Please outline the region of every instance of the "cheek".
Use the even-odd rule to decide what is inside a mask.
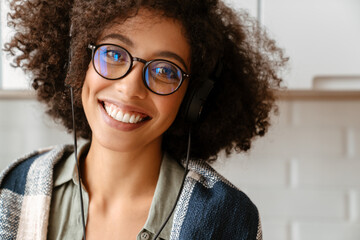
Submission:
[[[89,96],[94,94],[101,89],[107,86],[105,81],[100,81],[103,80],[98,78],[101,78],[95,71],[92,66],[92,64],[90,64],[87,72],[85,78],[82,90],[82,102],[90,100],[88,98]]]
[[[87,71],[82,89],[81,95],[81,99],[83,107],[86,117],[91,129],[93,129],[93,124],[95,118],[96,120],[96,111],[98,104],[97,100],[96,95],[100,90],[106,87],[106,81],[101,81],[100,76],[96,73],[92,67],[89,67],[88,71]]]
[[[187,89],[187,83],[180,87],[182,88],[180,89],[175,93],[166,97],[166,99],[159,99],[162,100],[160,104],[162,112],[167,114],[170,121],[171,118],[171,122],[174,120],[179,110],[181,104],[184,98],[185,93]]]
[[[89,92],[89,88],[88,73],[87,73],[84,81],[81,94],[82,98],[83,106],[90,93]],[[86,107],[85,105],[84,107]]]
[[[170,119],[176,118],[175,117],[178,111],[180,104],[178,100],[177,99],[175,100],[166,101],[165,104],[163,101],[160,107],[161,109],[159,110],[163,113],[164,117],[168,117]]]

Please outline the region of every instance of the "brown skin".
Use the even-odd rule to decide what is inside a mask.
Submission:
[[[238,152],[250,149],[253,139],[265,134],[270,124],[270,111],[275,108],[273,90],[279,87],[282,81],[279,73],[287,61],[282,51],[245,12],[236,13],[218,0],[147,0],[137,1],[131,0],[113,1],[93,0],[89,1],[71,0],[56,1],[52,0],[12,0],[13,10],[9,23],[17,29],[22,29],[24,33],[18,33],[4,48],[15,56],[14,63],[32,74],[33,86],[37,92],[39,100],[48,104],[48,113],[71,132],[72,126],[70,96],[68,89],[64,86],[65,82],[72,85],[75,91],[75,103],[77,131],[79,137],[91,140],[91,130],[86,118],[81,101],[81,91],[92,53],[87,49],[88,43],[96,43],[104,28],[116,19],[119,24],[136,13],[139,8],[156,9],[159,14],[176,19],[184,25],[184,32],[191,48],[191,59],[189,88],[205,77],[214,77],[215,64],[221,62],[223,67],[216,81],[215,90],[208,99],[203,112],[202,120],[193,126],[192,151],[192,158],[207,161],[215,160],[221,150],[231,153],[234,149]],[[187,145],[188,124],[180,115],[164,135],[163,150],[179,160],[185,157]],[[70,20],[72,27],[71,49],[72,62],[67,76],[66,70],[70,40]]]
[[[90,63],[82,91],[82,101],[86,115],[92,131],[91,145],[83,166],[83,180],[90,197],[88,221],[86,228],[87,239],[136,239],[137,235],[145,224],[157,182],[162,156],[162,135],[174,121],[187,88],[187,82],[183,84],[177,92],[167,96],[156,95],[148,90],[142,82],[142,75],[143,63],[135,62],[131,71],[125,78],[114,81],[107,80],[98,75]],[[190,47],[182,32],[182,27],[180,23],[171,18],[157,17],[157,13],[142,9],[136,16],[127,20],[122,24],[113,25],[102,34],[98,43],[108,43],[117,44],[127,49],[135,56],[148,60],[163,58],[181,65],[176,58],[162,56],[162,52],[170,52],[176,54],[187,63],[183,68],[190,68]],[[101,110],[102,106],[98,103],[99,99],[107,99],[118,104],[118,108],[125,112],[127,106],[134,107],[149,114],[152,118],[134,129],[127,130],[127,126],[135,126],[131,123],[124,123],[114,120],[118,125],[110,125],[104,120],[111,118]],[[131,45],[118,39],[105,37],[115,33],[120,33],[131,41]],[[146,21],[152,19],[151,23]]]

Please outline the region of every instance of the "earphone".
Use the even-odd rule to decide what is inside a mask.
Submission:
[[[222,62],[218,61],[213,72],[210,77],[204,77],[198,80],[192,87],[187,89],[187,92],[181,108],[180,112],[185,120],[191,123],[195,123],[199,121],[205,104],[207,99],[213,90],[216,82],[220,77],[222,69]]]
[[[186,91],[188,91],[185,99],[182,106],[181,113],[186,121],[193,123],[199,121],[201,114],[207,98],[214,87],[214,81],[208,78],[203,79],[205,80],[200,81],[191,88]]]

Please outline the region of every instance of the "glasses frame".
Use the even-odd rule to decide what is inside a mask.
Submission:
[[[93,66],[98,75],[99,75],[103,78],[109,80],[118,80],[123,78],[127,76],[131,71],[133,66],[133,62],[136,61],[140,62],[144,64],[144,66],[142,70],[142,78],[143,82],[147,89],[151,91],[153,93],[164,96],[172,94],[176,92],[181,86],[185,79],[190,78],[190,75],[186,73],[183,69],[176,64],[168,60],[162,59],[154,59],[150,61],[147,61],[141,58],[137,57],[133,57],[128,50],[116,44],[105,43],[97,45],[89,44],[88,47],[92,52],[92,56],[91,58]],[[113,46],[118,47],[125,51],[129,56],[131,60],[129,68],[123,76],[116,78],[109,78],[105,76],[104,76],[97,70],[94,59],[95,53],[101,46]],[[146,82],[146,78],[145,74],[146,70],[150,64],[157,61],[166,62],[174,65],[175,66],[179,69],[181,73],[181,77],[180,82],[176,89],[170,93],[166,93],[166,94],[156,92],[150,88]]]

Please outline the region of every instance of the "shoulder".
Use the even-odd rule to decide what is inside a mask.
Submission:
[[[182,206],[186,206],[186,213],[183,219],[180,233],[184,237],[191,237],[195,239],[261,239],[261,232],[259,214],[257,208],[246,194],[241,191],[217,172],[205,162],[192,162],[189,167],[189,172],[186,183],[184,186],[184,196],[180,201]],[[204,229],[199,231],[196,229]]]
[[[9,190],[20,195],[24,195],[25,189],[27,182],[32,181],[34,182],[43,180],[48,181],[43,178],[45,178],[52,174],[52,170],[54,165],[68,153],[73,151],[73,147],[70,145],[60,145],[38,150],[37,150],[18,159],[8,166],[0,175],[0,188]]]
[[[214,198],[218,201],[224,204],[232,204],[241,203],[242,207],[245,204],[249,206],[252,206],[252,210],[257,211],[255,205],[251,201],[247,195],[240,190],[214,169],[210,165],[202,161],[197,162],[192,162],[189,167],[189,171],[188,178],[192,180],[195,184],[198,196],[210,194]]]
[[[36,151],[22,158],[18,159],[2,172],[0,176],[0,239],[34,239],[34,235],[38,239],[43,239],[44,234],[46,234],[48,211],[50,202],[50,198],[52,190],[52,181],[53,167],[67,152],[71,151],[72,146],[66,145],[63,145]]]

